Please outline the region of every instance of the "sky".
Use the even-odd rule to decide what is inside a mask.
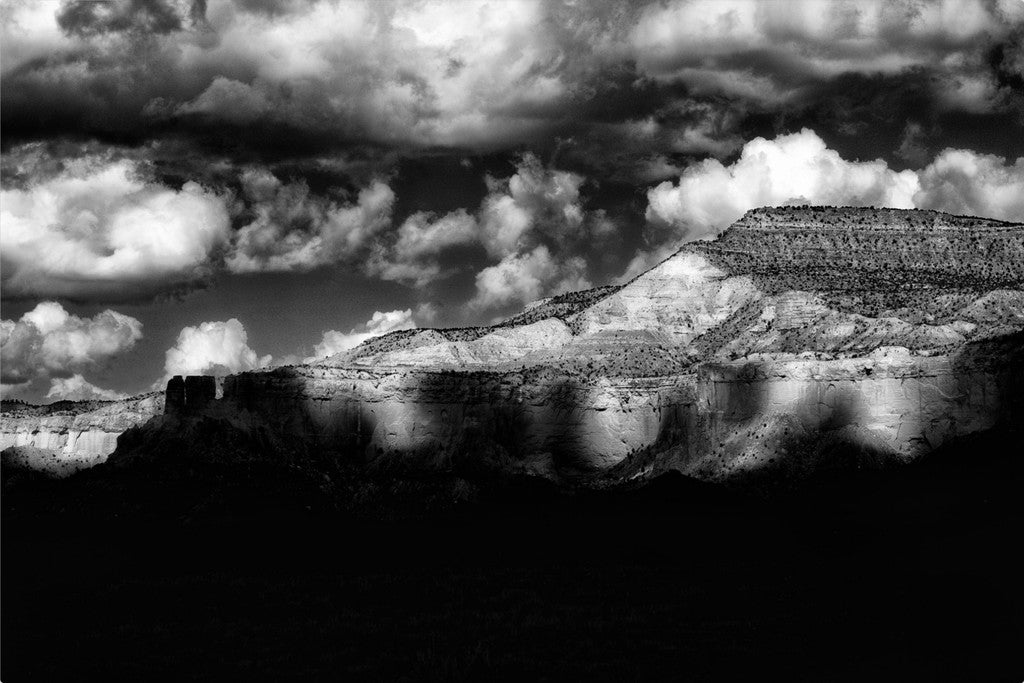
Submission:
[[[767,205],[814,204],[922,208],[1024,222],[1024,0],[832,1],[663,0],[649,3],[470,0],[408,2],[305,0],[5,0],[0,6],[0,363],[4,397],[33,401],[120,397],[159,388],[173,374],[220,374],[316,360],[393,329],[490,324],[547,295],[628,280],[690,240],[711,239],[750,208]]]

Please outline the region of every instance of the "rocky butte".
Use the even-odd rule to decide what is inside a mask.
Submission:
[[[313,452],[388,468],[446,471],[465,467],[533,474],[555,478],[598,472],[624,479],[672,468],[702,480],[736,482],[798,479],[820,469],[877,467],[911,461],[952,440],[1010,425],[1024,407],[1024,225],[926,211],[819,207],[753,209],[713,241],[691,243],[629,283],[551,297],[495,327],[403,330],[370,340],[353,350],[316,363],[226,377],[221,398],[209,398],[213,379],[177,378],[169,385],[165,413],[127,431],[113,459],[126,461],[190,438],[194,444],[218,434],[216,452],[255,450],[286,459]],[[15,425],[5,413],[4,444],[26,442],[27,418]]]

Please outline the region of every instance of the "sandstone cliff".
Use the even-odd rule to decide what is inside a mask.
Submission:
[[[3,453],[3,466],[32,468],[57,476],[65,476],[79,470],[105,461],[116,448],[118,437],[129,428],[141,425],[164,412],[164,395],[158,392],[116,401],[62,401],[40,407],[13,401],[4,401],[0,415],[0,449]]]
[[[389,468],[434,469],[477,467],[561,477],[604,471],[615,477],[636,477],[670,468],[707,480],[800,477],[823,468],[878,467],[912,460],[953,439],[1010,423],[1021,412],[1024,369],[1024,226],[922,211],[794,207],[751,211],[713,242],[692,243],[628,284],[556,296],[495,327],[397,331],[321,362],[227,377],[221,398],[196,409],[160,417],[133,433],[116,458],[142,454],[163,439],[213,430],[235,435],[218,446],[218,454],[257,446],[271,453],[318,452]]]

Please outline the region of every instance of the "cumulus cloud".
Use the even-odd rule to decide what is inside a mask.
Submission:
[[[591,287],[585,274],[586,264],[581,257],[572,257],[560,262],[554,259],[546,246],[541,245],[526,253],[508,255],[497,264],[483,269],[476,277],[476,294],[469,305],[477,309],[488,309],[505,307],[514,304],[527,303],[546,296]]]
[[[455,248],[471,246],[481,251],[492,262],[477,273],[476,280],[477,292],[471,303],[477,309],[505,307],[562,291],[574,285],[588,283],[586,261],[579,253],[599,248],[617,235],[617,225],[603,210],[587,210],[581,192],[586,180],[581,174],[545,166],[534,154],[525,153],[517,160],[515,173],[505,178],[485,177],[488,192],[475,215],[462,209],[440,216],[426,212],[413,213],[403,222],[390,242],[378,245],[366,267],[367,273],[421,287],[450,275],[460,266],[450,258]]]
[[[798,133],[780,136],[773,140],[757,138],[744,145],[740,158],[728,167],[713,158],[688,167],[675,185],[666,181],[648,191],[647,219],[653,223],[672,226],[686,238],[693,239],[714,235],[754,207],[787,204],[877,205],[912,209],[914,195],[920,188],[917,174],[911,171],[893,172],[884,161],[854,162],[844,160],[811,130],[805,129]]]
[[[225,198],[190,180],[177,189],[152,180],[147,169],[132,159],[115,159],[108,155],[87,155],[64,162],[36,163],[33,168],[60,167],[59,171],[28,178],[23,187],[4,188],[0,194],[0,216],[4,290],[7,295],[60,296],[93,300],[142,298],[199,280],[207,274],[212,256],[227,240],[230,228]]]
[[[531,153],[521,157],[514,175],[506,179],[487,178],[489,192],[480,209],[481,241],[488,254],[500,261],[481,270],[476,277],[476,294],[470,305],[476,309],[499,308],[523,303],[580,286],[588,286],[586,261],[579,254],[591,249],[598,249],[604,241],[614,236],[616,227],[603,211],[586,211],[580,191],[586,179],[577,173],[547,168]]]
[[[418,212],[411,215],[404,221],[397,231],[394,243],[390,246],[378,245],[367,265],[367,271],[383,279],[401,282],[421,287],[452,274],[455,269],[443,267],[441,260],[441,255],[452,248],[476,243],[479,237],[475,217],[461,209],[438,217],[430,212]]]
[[[390,225],[395,195],[388,185],[378,180],[359,192],[356,203],[341,204],[311,194],[305,182],[284,183],[266,169],[250,169],[242,174],[243,191],[253,218],[234,235],[230,252],[226,259],[227,269],[237,273],[268,271],[303,271],[327,264],[351,259],[369,247],[372,240]]]
[[[0,358],[2,362],[2,382],[7,383],[23,383],[42,376],[67,377],[79,371],[97,366],[131,349],[142,336],[142,323],[134,318],[108,309],[88,319],[69,314],[59,303],[48,301],[39,304],[16,321],[0,320]]]
[[[920,208],[929,208],[956,214],[974,215],[1013,221],[1024,221],[1024,156],[1012,163],[1002,157],[980,154],[967,150],[947,149],[940,153],[933,162],[923,169],[920,174],[921,189],[914,197],[915,204]]]
[[[624,265],[641,226],[631,194],[634,187],[679,178],[650,190],[647,215],[657,228],[637,268],[671,239],[712,235],[747,206],[792,201],[932,206],[1012,217],[1018,170],[1014,161],[934,155],[952,144],[1019,156],[1024,6],[1019,0],[753,2],[746,0],[671,0],[642,4],[485,0],[383,4],[371,0],[287,2],[256,0],[113,0],[101,3],[7,3],[0,11],[3,128],[6,141],[97,138],[137,146],[130,154],[91,155],[11,184],[4,174],[2,274],[6,296],[65,296],[88,299],[144,297],[200,282],[216,267],[235,273],[309,270],[338,262],[383,279],[425,288],[464,268],[478,274],[475,306],[511,306]],[[511,150],[524,151],[510,177],[490,178],[478,209],[479,186],[460,176],[438,206],[423,203],[423,177],[442,167],[436,160],[446,156],[489,165]],[[783,133],[810,126],[844,152],[842,156],[802,134],[763,141],[763,156],[746,141],[774,127]],[[875,159],[880,156],[917,169],[906,173]],[[522,273],[529,285],[509,285],[513,273]],[[767,184],[740,188],[747,178]]]
[[[566,54],[591,51],[594,38],[603,35],[601,16],[570,16],[568,22],[551,22],[552,9],[539,0],[402,3],[392,8],[371,0],[344,2],[259,3],[216,1],[194,3],[116,1],[46,4],[50,12],[15,8],[4,17],[5,33],[18,43],[5,53],[5,69],[14,72],[15,107],[34,110],[31,94],[48,103],[63,89],[69,113],[81,119],[82,111],[106,113],[94,119],[108,127],[138,125],[154,108],[214,123],[278,122],[292,129],[323,132],[340,138],[433,145],[495,146],[550,130],[550,117],[537,116],[537,111],[572,99],[578,64]],[[33,63],[34,41],[17,41],[18,29],[32,31],[35,41],[51,40],[50,63]],[[100,88],[130,81],[134,88]],[[241,97],[242,107],[233,106],[232,97]],[[158,99],[161,107],[145,107]]]
[[[693,239],[715,235],[753,207],[789,204],[877,205],[912,209],[914,195],[920,188],[917,174],[911,171],[893,172],[883,160],[860,162],[844,160],[811,130],[805,129],[798,133],[780,136],[773,140],[757,138],[744,145],[740,158],[728,167],[713,158],[691,166],[682,173],[677,184],[665,181],[648,191],[647,219],[654,224],[672,226],[676,236]]]
[[[493,255],[504,256],[516,253],[529,243],[545,238],[557,243],[564,243],[580,236],[584,221],[584,213],[580,203],[580,190],[585,178],[575,173],[545,168],[534,154],[526,154],[521,157],[514,175],[507,179],[488,178],[489,193],[481,208],[481,224],[485,248]]]
[[[49,401],[65,400],[76,401],[99,400],[111,401],[127,398],[128,394],[98,387],[90,383],[80,374],[76,374],[68,378],[55,378],[51,379],[50,387],[45,397]]]
[[[1024,20],[1024,5],[1017,0],[886,0],[775,2],[748,0],[678,0],[641,4],[484,0],[382,4],[373,0],[288,2],[210,2],[112,0],[108,2],[12,3],[0,17],[6,124],[19,132],[39,130],[39,111],[46,111],[48,124],[65,130],[140,131],[156,120],[173,119],[176,131],[215,131],[244,141],[251,125],[327,143],[369,142],[377,145],[511,149],[564,136],[582,144],[583,133],[608,122],[626,128],[655,119],[672,149],[720,155],[737,143],[733,135],[700,124],[664,125],[665,104],[739,102],[754,110],[791,111],[822,85],[850,74],[887,78],[910,74],[944,107],[983,112],[1020,95],[990,67],[993,48],[1004,49],[1001,70],[1019,74],[1020,52],[1012,43]],[[641,157],[669,150],[640,149]],[[610,137],[600,143],[622,151]]]
[[[665,182],[649,189],[646,216],[656,230],[654,240],[697,239],[715,235],[754,207],[794,204],[847,205],[929,209],[1008,220],[1024,221],[1024,157],[1012,163],[1001,157],[964,150],[946,149],[921,171],[907,170],[896,172],[884,161],[848,161],[832,150],[811,129],[769,140],[757,138],[746,144],[737,162],[727,166],[712,158],[685,168],[677,183]]]
[[[350,203],[311,192],[304,179],[285,183],[264,167],[247,166],[238,171],[223,162],[210,171],[220,189],[214,190],[188,180],[177,190],[154,179],[151,165],[126,156],[127,152],[96,144],[50,152],[52,147],[35,144],[19,147],[6,156],[0,212],[4,292],[14,296],[63,296],[80,300],[139,300],[191,286],[224,268],[231,272],[306,271],[327,264],[349,262],[366,256],[390,224],[395,194],[383,180],[370,181]],[[401,256],[405,258],[410,235],[403,238]],[[237,179],[241,193],[225,189]],[[412,252],[425,251],[413,243]]]
[[[271,355],[260,356],[248,346],[247,332],[239,320],[232,318],[226,321],[204,322],[197,326],[187,326],[180,331],[175,345],[165,352],[165,371],[167,376],[180,375],[223,375],[266,367],[270,364],[272,359]]]
[[[369,339],[397,330],[413,329],[417,327],[414,321],[411,309],[386,312],[375,312],[371,318],[364,325],[354,328],[347,333],[331,330],[325,332],[320,343],[315,346],[313,356],[306,358],[305,362],[311,362],[349,350]]]

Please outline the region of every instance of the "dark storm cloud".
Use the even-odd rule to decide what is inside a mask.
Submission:
[[[4,381],[32,380],[32,368],[47,366],[53,395],[108,395],[81,377],[132,346],[133,329],[100,312],[114,301],[148,330],[131,352],[146,358],[110,369],[124,374],[118,390],[139,391],[161,373],[167,348],[178,349],[185,369],[262,367],[266,351],[283,360],[331,352],[375,334],[416,324],[473,325],[519,310],[529,300],[634,276],[689,239],[712,236],[750,207],[792,203],[903,205],[1024,221],[1024,4],[1018,0],[850,1],[660,0],[646,3],[519,0],[390,1],[374,0],[122,0],[58,3],[11,0],[0,5],[0,125],[2,132],[0,267],[4,304],[14,311],[4,323]],[[49,353],[87,328],[94,342],[73,359]]]
[[[114,142],[138,142],[174,134],[232,141],[240,148],[342,149],[359,143],[412,152],[437,147],[483,151],[527,147],[546,154],[568,140],[582,161],[615,159],[642,179],[696,155],[729,156],[752,134],[797,130],[816,116],[839,132],[853,132],[867,114],[894,109],[881,100],[917,100],[929,112],[949,111],[993,115],[1021,99],[1013,81],[1019,59],[1015,9],[1009,3],[821,3],[679,2],[643,5],[512,2],[435,4],[246,1],[234,3],[70,3],[53,20],[61,35],[14,42],[6,51],[2,110],[6,144],[56,134],[99,137]],[[849,107],[843,98],[860,90],[857,77],[875,91],[874,101]],[[774,131],[756,128],[764,116],[777,123]],[[7,26],[15,26],[20,15],[13,10]]]
[[[63,36],[50,36],[50,50],[14,41],[5,58],[3,113],[6,143],[53,134],[92,135],[118,142],[185,131],[242,138],[252,126],[329,147],[364,142],[394,146],[440,146],[491,149],[545,142],[553,132],[578,130],[575,110],[605,108],[604,117],[640,102],[630,85],[638,76],[619,54],[629,11],[598,7],[582,12],[568,6],[519,3],[395,6],[373,3],[251,3],[212,3],[204,23],[182,21],[182,9],[153,5],[147,12],[134,5],[65,7],[60,16]],[[101,41],[93,39],[100,31],[115,32]],[[20,15],[14,12],[8,26],[13,29]]]
[[[66,32],[80,36],[90,36],[113,32],[136,31],[148,33],[167,33],[179,30],[183,27],[182,9],[187,18],[200,18],[206,3],[190,3],[186,8],[174,3],[157,0],[72,0],[63,4],[57,14],[57,24]]]
[[[1024,153],[1021,31],[1024,4],[1014,1],[753,3],[742,0],[683,0],[653,3],[490,2],[411,3],[245,0],[125,2],[8,5],[3,12],[0,121],[3,125],[5,217],[18,244],[4,238],[4,295],[108,298],[127,288],[142,297],[207,281],[210,272],[304,271],[331,266],[358,267],[377,277],[427,288],[455,273],[468,273],[470,296],[482,310],[597,281],[623,267],[644,237],[652,250],[682,236],[714,232],[718,219],[698,224],[672,200],[709,158],[731,173],[754,138],[773,142],[808,128],[823,146],[808,159],[879,160],[878,179],[907,169],[933,182],[930,204],[1013,212],[975,187],[1016,187],[1016,157]],[[118,229],[129,218],[149,227],[177,226],[167,255]],[[982,172],[964,175],[967,161],[979,159]],[[947,148],[968,150],[974,157],[942,156]],[[614,235],[622,249],[594,249]],[[643,230],[651,218],[668,232]],[[452,188],[438,192],[435,172]]]
[[[1003,41],[999,42],[992,46],[987,55],[987,61],[1000,88],[1004,88],[1018,95],[1024,95],[1024,28],[1017,28]]]

